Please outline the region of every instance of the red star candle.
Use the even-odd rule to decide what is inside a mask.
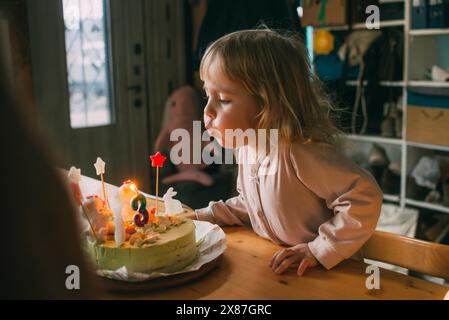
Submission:
[[[151,156],[150,155],[151,163],[152,167],[156,167],[156,215],[158,212],[158,183],[159,167],[163,167],[163,165],[166,159],[160,152],[156,152],[156,154]]]

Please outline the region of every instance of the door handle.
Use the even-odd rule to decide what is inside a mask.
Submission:
[[[128,86],[127,89],[129,91],[134,91],[135,93],[139,93],[143,90],[142,89],[141,85],[130,85],[132,86]]]

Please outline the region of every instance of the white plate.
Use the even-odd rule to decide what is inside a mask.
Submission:
[[[199,270],[204,265],[218,258],[226,249],[227,245],[225,232],[218,226],[204,221],[198,221],[194,220],[196,227],[196,240],[199,251],[199,257],[191,264],[180,271],[172,273],[164,273],[154,272],[150,274],[133,272],[129,272],[126,267],[122,267],[116,270],[97,270],[98,275],[111,279],[130,282],[139,282],[162,277],[195,271]]]

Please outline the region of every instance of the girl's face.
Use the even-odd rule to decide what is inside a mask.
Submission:
[[[244,131],[256,128],[256,117],[260,109],[254,96],[249,93],[241,84],[228,78],[222,70],[219,59],[216,58],[209,67],[206,75],[204,75],[204,87],[208,100],[207,104],[204,110],[204,118],[205,126],[209,134],[216,139],[222,147],[229,148],[235,148],[239,146],[234,134],[232,139],[226,139],[225,129],[229,129],[233,130],[240,129]]]

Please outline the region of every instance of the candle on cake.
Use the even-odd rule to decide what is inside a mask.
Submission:
[[[79,183],[81,180],[81,169],[72,166],[69,171],[68,173],[68,177],[70,182],[70,186],[76,203],[78,205],[82,205],[83,201],[83,197],[80,188]]]
[[[156,152],[156,154],[151,156],[150,155],[151,163],[152,167],[156,167],[156,215],[158,212],[158,190],[159,184],[158,186],[159,167],[163,167],[163,165],[166,159],[160,152]]]
[[[76,204],[81,207],[83,213],[95,238],[97,238],[97,235],[83,205],[83,196],[80,188],[79,183],[81,180],[81,169],[75,168],[77,167],[72,166],[69,171],[68,176],[70,183],[70,185]]]
[[[105,169],[105,162],[99,157],[97,157],[97,159],[94,165],[96,172],[97,175],[100,175],[101,179],[102,189],[102,198],[106,205],[107,207],[109,204],[107,198],[105,187],[104,179]]]

